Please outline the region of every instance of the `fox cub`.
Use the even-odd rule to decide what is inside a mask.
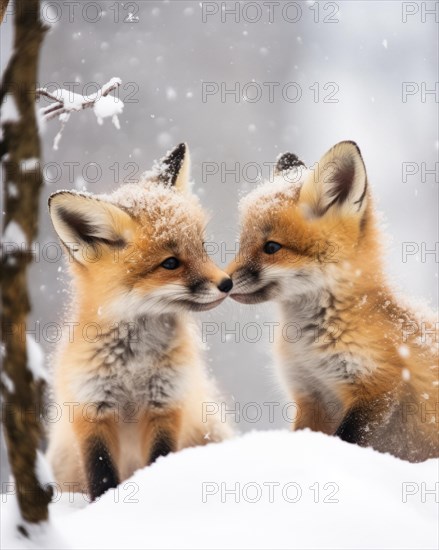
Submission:
[[[73,281],[73,297],[68,334],[56,355],[54,369],[54,398],[63,409],[61,420],[54,424],[49,440],[48,455],[58,482],[67,483],[77,491],[85,491],[94,499],[161,455],[186,447],[221,440],[229,435],[229,428],[210,415],[208,424],[202,421],[202,403],[215,399],[215,387],[204,369],[198,343],[198,336],[189,312],[208,310],[220,304],[232,288],[232,280],[207,258],[203,248],[203,233],[206,220],[197,199],[188,189],[189,153],[184,143],[177,147],[137,184],[127,184],[107,196],[64,191],[54,193],[49,200],[50,215],[55,229],[68,254]]]
[[[247,305],[275,299],[279,304],[285,336],[277,342],[280,378],[297,407],[296,429],[306,428],[340,436],[344,440],[377,449],[414,462],[439,456],[438,326],[432,316],[427,318],[396,301],[384,278],[380,254],[380,235],[377,229],[365,167],[360,151],[355,143],[347,141],[336,144],[310,171],[295,155],[288,153],[278,158],[274,181],[262,185],[243,198],[240,206],[242,222],[240,253],[228,269],[234,282],[232,298]]]

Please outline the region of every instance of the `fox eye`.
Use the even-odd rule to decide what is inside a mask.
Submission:
[[[161,263],[161,266],[166,269],[171,270],[177,269],[180,265],[180,261],[176,258],[175,257],[171,257],[169,258],[168,258]]]
[[[278,243],[273,241],[268,241],[264,246],[263,251],[267,254],[272,255],[270,254],[274,254],[279,251],[282,247],[283,246]]]

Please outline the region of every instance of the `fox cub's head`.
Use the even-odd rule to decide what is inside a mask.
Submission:
[[[206,256],[203,245],[203,234],[206,220],[197,198],[191,194],[188,186],[190,161],[187,146],[182,143],[157,164],[151,172],[146,173],[140,183],[124,185],[111,194],[95,196],[76,192],[62,191],[53,194],[49,200],[50,213],[55,230],[68,252],[82,302],[88,307],[98,307],[113,315],[136,315],[151,312],[167,313],[180,310],[206,311],[222,302],[233,285],[231,279]]]
[[[347,141],[338,144],[328,151],[319,162],[308,170],[295,154],[286,153],[278,158],[273,182],[265,183],[246,196],[240,203],[242,229],[239,253],[228,269],[235,283],[231,297],[242,303],[255,303],[273,299],[283,299],[323,286],[340,274],[340,268],[347,268],[367,234],[368,210],[367,176],[361,154],[355,143]]]

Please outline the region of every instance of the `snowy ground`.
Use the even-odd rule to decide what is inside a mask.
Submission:
[[[76,549],[195,548],[388,549],[432,549],[438,547],[438,494],[430,491],[438,488],[439,460],[432,460],[419,464],[412,464],[317,433],[305,432],[272,431],[251,433],[224,443],[186,450],[160,459],[152,466],[138,472],[118,489],[107,493],[96,503],[88,505],[80,494],[73,504],[66,494],[51,507],[51,525],[36,537],[36,546],[14,536],[11,531],[16,506],[13,497],[2,499],[2,548],[71,548]]]

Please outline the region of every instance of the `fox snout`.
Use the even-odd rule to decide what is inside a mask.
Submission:
[[[227,277],[228,276],[232,282],[232,288],[237,289],[237,282],[241,279],[244,274],[245,278],[244,269],[239,264],[236,257],[226,268]]]
[[[196,262],[193,267],[193,271],[187,274],[186,287],[188,290],[188,297],[184,301],[189,308],[195,311],[203,311],[214,308],[218,305],[226,298],[233,287],[233,281],[228,275],[214,264],[210,258],[201,262]]]
[[[208,261],[208,265],[204,267],[202,275],[207,286],[211,285],[215,286],[217,290],[223,294],[227,295],[231,291],[233,287],[233,282],[231,277],[225,272],[219,268],[209,259]],[[203,286],[202,284],[199,286]]]
[[[222,273],[220,278],[215,280],[206,279],[204,280],[200,280],[194,283],[190,284],[190,290],[194,293],[204,290],[212,284],[217,288],[217,290],[225,294],[227,294],[232,290],[233,286],[233,282],[231,278],[226,273]]]
[[[251,304],[263,302],[270,299],[273,288],[273,283],[269,281],[265,281],[260,269],[253,265],[242,265],[235,259],[229,265],[226,270],[230,277],[233,285],[233,290],[230,294],[231,298],[240,303]]]
[[[217,286],[218,290],[222,291],[220,292],[228,293],[232,290],[233,286],[233,281],[231,277],[227,276],[220,281],[220,282]]]

